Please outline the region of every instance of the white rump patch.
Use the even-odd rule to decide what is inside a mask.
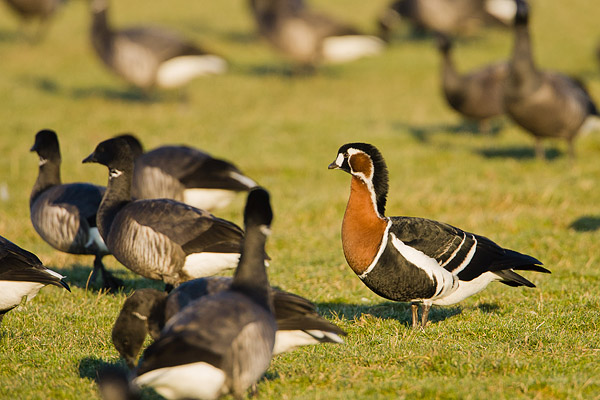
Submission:
[[[234,179],[243,184],[249,188],[253,188],[253,187],[257,186],[256,182],[249,178],[244,175],[241,174],[234,171],[231,171],[229,174],[230,177]]]
[[[238,253],[215,253],[205,252],[203,253],[195,253],[187,256],[182,271],[193,278],[198,278],[215,275],[229,269],[233,269],[238,265],[240,254]]]
[[[97,227],[93,227],[89,229],[88,234],[88,240],[86,244],[85,245],[86,248],[91,248],[93,244],[96,244],[97,248],[98,248],[103,252],[109,254],[110,252],[101,236]]]
[[[485,8],[487,12],[497,18],[504,23],[509,24],[514,20],[516,14],[517,8],[516,4],[514,0],[485,0]]]
[[[344,343],[343,339],[338,335],[334,333],[317,330],[310,330],[306,331],[300,330],[287,330],[281,331],[277,330],[275,338],[275,342],[273,350],[274,355],[293,350],[298,347],[308,345],[320,344],[322,339],[326,337],[336,343]]]
[[[442,296],[439,298],[434,300],[432,303],[436,305],[449,305],[457,303],[472,295],[476,294],[485,288],[490,283],[495,280],[499,280],[501,278],[492,272],[488,271],[470,281],[466,281],[458,280],[458,287],[453,292],[446,296]]]
[[[225,381],[226,377],[223,371],[205,362],[193,363],[158,369],[150,371],[134,379],[134,384],[141,386],[149,386],[155,389],[159,394],[168,399],[216,399],[222,394],[227,392],[225,385]]]
[[[222,189],[186,189],[183,193],[183,202],[198,208],[206,210],[211,210],[224,207],[231,203],[231,202],[235,197],[236,193],[234,191]]]
[[[591,115],[586,118],[583,123],[578,132],[582,135],[586,135],[590,133],[591,132],[595,132],[600,131],[600,117]]]
[[[156,79],[157,85],[163,88],[175,88],[184,85],[193,79],[200,76],[212,74],[221,74],[227,71],[227,63],[223,58],[213,55],[187,55],[173,58],[161,64],[158,70]]]
[[[379,38],[374,36],[358,35],[350,35],[346,36],[339,36],[329,37],[323,40],[322,47],[322,53],[325,61],[333,63],[339,63],[346,62],[368,56],[373,56],[382,52],[385,46],[385,42]]]
[[[41,288],[45,286],[44,284],[37,282],[13,281],[0,281],[0,310],[5,310],[13,307],[21,303],[23,297],[26,296],[28,302],[35,297]]]

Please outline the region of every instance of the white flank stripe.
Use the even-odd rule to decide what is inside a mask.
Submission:
[[[472,247],[469,251],[465,259],[457,268],[452,271],[453,274],[456,275],[459,273],[469,264],[473,257],[476,251],[477,243],[477,241],[473,234],[472,237],[474,241],[474,243]]]
[[[449,305],[457,303],[472,295],[476,294],[485,288],[490,283],[495,280],[499,280],[499,276],[489,271],[470,281],[458,281],[458,287],[453,292],[446,296],[434,300],[432,304],[439,305]]]
[[[227,63],[223,58],[213,55],[187,55],[173,58],[161,64],[157,73],[157,84],[163,88],[175,88],[183,85],[195,78],[200,76],[212,74],[221,74],[227,71]]]
[[[488,13],[494,16],[502,21],[508,25],[514,18],[516,14],[517,9],[516,4],[514,0],[486,0],[485,3],[485,8]]]
[[[188,255],[185,260],[185,263],[182,269],[183,272],[194,278],[198,278],[215,275],[229,269],[232,269],[236,267],[239,261],[240,253],[213,253],[205,252],[203,253],[197,253]]]
[[[245,185],[249,188],[252,188],[258,185],[256,183],[251,179],[241,174],[234,171],[233,171],[228,175],[234,179]]]
[[[337,63],[347,62],[364,57],[376,55],[382,52],[385,46],[385,42],[375,36],[357,35],[349,35],[345,36],[329,37],[323,40],[322,47],[323,58],[328,62]]]
[[[224,207],[231,203],[231,202],[235,197],[236,193],[234,191],[222,189],[186,189],[183,193],[183,200],[185,203],[204,210],[211,210]]]
[[[441,267],[445,267],[457,254],[465,242],[466,238],[466,233],[463,233],[463,238],[459,246],[455,250],[452,254],[449,259],[447,259],[442,265],[441,263]]]
[[[374,268],[386,247],[388,242],[387,237],[388,239],[388,234],[392,224],[392,220],[389,220],[386,228],[384,232],[382,242],[376,256],[372,262],[366,270],[360,275],[359,276],[360,279],[365,279],[369,272]]]

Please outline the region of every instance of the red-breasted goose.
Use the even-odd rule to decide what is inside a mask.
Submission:
[[[190,279],[213,275],[227,269],[235,268],[238,263],[243,235],[243,230],[233,223],[216,217],[206,211],[169,199],[149,199],[132,201],[131,190],[134,164],[133,153],[126,140],[121,138],[113,138],[100,143],[93,152],[83,162],[94,162],[107,166],[109,173],[108,185],[98,211],[97,220],[99,231],[112,254],[124,265],[131,270],[150,279],[161,280],[170,285],[177,285]]]
[[[313,66],[320,63],[338,63],[351,61],[356,59],[381,53],[386,45],[382,40],[374,36],[361,34],[354,28],[323,14],[310,11],[302,0],[250,0],[250,7],[261,35],[272,45],[291,59],[302,65]]]
[[[224,59],[201,48],[189,41],[170,31],[155,27],[136,27],[118,30],[112,29],[109,25],[107,16],[108,6],[108,0],[91,0],[92,18],[91,38],[93,47],[106,66],[129,83],[144,89],[149,89],[154,87],[165,88],[174,88],[183,86],[193,79],[203,75],[224,73],[228,66]]]
[[[430,306],[454,304],[482,290],[491,282],[497,280],[510,286],[523,286],[534,287],[535,285],[514,271],[526,270],[550,273],[537,259],[499,246],[485,237],[463,231],[447,224],[427,219],[411,217],[385,217],[385,208],[388,189],[388,170],[381,153],[372,145],[363,143],[351,143],[341,146],[334,162],[329,165],[329,169],[340,169],[351,174],[351,191],[342,225],[342,241],[345,257],[350,267],[369,288],[380,296],[395,301],[412,302],[412,326],[418,326],[417,304],[422,304],[421,327],[426,325]]]
[[[489,131],[489,119],[502,115],[504,111],[504,87],[508,72],[508,63],[502,62],[492,64],[465,74],[460,74],[455,68],[451,53],[452,43],[447,36],[439,34],[437,38],[438,48],[442,56],[442,67],[441,72],[443,92],[448,103],[452,108],[467,118],[479,121],[479,130],[485,132]]]
[[[272,213],[268,194],[263,188],[255,188],[249,193],[244,215],[246,234],[241,258],[229,289],[205,296],[191,303],[169,320],[158,339],[145,350],[142,361],[136,371],[137,377],[132,381],[139,386],[150,386],[167,399],[215,399],[228,393],[240,399],[247,389],[262,376],[270,364],[277,326],[273,313],[273,304],[264,261],[264,248],[272,218]]]
[[[188,281],[180,285],[167,295],[164,291],[153,289],[139,289],[127,298],[113,327],[112,338],[114,346],[132,369],[147,334],[156,340],[165,324],[168,321],[194,300],[229,289],[232,283],[232,277],[208,277]],[[303,297],[271,287],[274,306],[274,314],[278,325],[273,353],[275,355],[292,350],[300,346],[329,342],[336,343],[343,343],[341,336],[346,335],[345,332],[319,315],[314,304]]]
[[[170,198],[209,211],[227,206],[234,198],[237,193],[247,191],[258,184],[245,175],[233,164],[225,160],[214,158],[207,153],[187,146],[161,146],[145,153],[141,144],[135,136],[128,134],[117,136],[127,140],[134,154],[135,163],[133,179],[132,196],[139,199],[164,198]]]
[[[536,143],[535,149],[537,158],[544,158],[545,154],[542,142],[543,138],[562,138],[568,142],[570,158],[575,158],[574,139],[587,118],[599,115],[597,108],[587,92],[580,84],[568,76],[555,72],[540,70],[536,65],[533,58],[530,34],[528,26],[529,16],[528,4],[523,0],[515,0],[517,7],[514,30],[514,46],[512,56],[509,63],[509,73],[505,90],[505,109],[508,115],[518,124],[535,137]]]
[[[58,139],[56,133],[51,130],[41,130],[36,134],[34,144],[31,150],[36,152],[39,157],[39,172],[30,197],[30,216],[33,226],[42,239],[55,248],[60,251],[72,254],[83,254],[94,255],[94,269],[90,281],[96,280],[99,271],[102,276],[104,288],[114,290],[123,285],[121,281],[110,274],[105,268],[102,262],[102,258],[110,253],[99,233],[96,224],[96,214],[105,191],[104,187],[86,183],[74,183],[62,184],[60,175],[61,157]]]
[[[35,297],[41,288],[49,284],[64,288],[70,292],[70,288],[63,280],[65,277],[49,269],[44,267],[42,263],[37,256],[23,249],[1,236],[0,237],[0,323],[6,313],[20,304],[25,295],[28,302]]]

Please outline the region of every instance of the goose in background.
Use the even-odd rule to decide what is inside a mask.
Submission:
[[[235,197],[237,193],[249,190],[258,184],[245,175],[233,164],[225,160],[214,158],[210,155],[197,149],[186,146],[161,146],[145,153],[141,144],[135,136],[128,134],[117,136],[126,139],[132,149],[135,161],[133,179],[132,196],[137,199],[170,198],[209,211],[227,206]]]
[[[508,64],[504,62],[495,63],[462,75],[457,72],[452,57],[451,51],[452,45],[451,41],[447,36],[439,34],[437,39],[438,48],[442,56],[442,85],[445,98],[451,107],[465,117],[478,121],[480,132],[490,132],[489,119],[502,115],[504,111],[504,87],[508,72]]]
[[[389,41],[391,33],[396,27],[405,21],[411,24],[414,32],[435,32],[450,36],[459,35],[471,35],[485,25],[509,26],[514,17],[515,9],[514,0],[395,0],[387,6],[378,18],[378,23],[381,37]]]
[[[37,30],[32,39],[36,41],[41,39],[48,27],[50,21],[64,0],[5,0],[5,2],[12,10],[18,14],[21,20],[21,30],[24,31],[25,25],[29,22],[37,19],[39,21]]]
[[[589,116],[598,116],[598,111],[592,99],[580,83],[565,75],[558,73],[539,69],[534,61],[531,40],[528,26],[529,16],[529,5],[523,0],[515,0],[517,7],[514,29],[514,46],[512,56],[509,63],[509,75],[506,83],[504,100],[506,113],[519,125],[535,137],[535,153],[538,158],[545,158],[545,153],[542,141],[546,138],[560,138],[567,141],[569,155],[572,160],[575,156],[574,140],[581,127]]]
[[[200,76],[212,74],[223,74],[227,68],[227,63],[223,58],[210,53],[188,40],[184,39],[170,31],[155,27],[136,27],[119,30],[112,29],[109,25],[107,16],[108,8],[108,0],[91,0],[92,18],[91,36],[93,48],[106,66],[129,83],[146,90],[156,87],[168,89],[184,86],[193,79]]]
[[[243,234],[243,230],[233,223],[216,217],[206,211],[169,199],[146,199],[132,201],[131,190],[134,165],[133,153],[125,138],[112,138],[98,144],[93,153],[83,160],[84,163],[92,162],[107,166],[109,174],[107,189],[98,210],[97,221],[99,231],[108,248],[115,258],[130,270],[147,278],[164,281],[168,285],[176,285],[191,279],[213,275],[236,266],[239,259]]]
[[[96,215],[105,190],[104,187],[86,183],[74,183],[62,184],[60,171],[61,163],[61,157],[58,139],[56,133],[51,130],[41,130],[36,134],[34,144],[31,150],[36,152],[39,157],[39,172],[30,197],[30,218],[33,226],[42,239],[57,250],[72,254],[81,254],[94,255],[94,268],[89,281],[96,281],[99,271],[102,276],[104,288],[114,291],[123,285],[122,281],[108,272],[102,262],[102,258],[110,253],[99,233],[96,224]]]
[[[130,368],[134,367],[139,352],[148,333],[155,341],[159,336],[161,330],[168,321],[193,301],[205,296],[214,294],[231,288],[232,277],[208,277],[187,281],[168,293],[154,289],[139,289],[127,298],[113,327],[112,334],[113,344]],[[273,351],[274,355],[289,351],[301,346],[328,342],[335,343],[343,343],[341,336],[346,335],[345,332],[319,315],[314,304],[303,297],[271,287],[274,306],[274,313],[278,328]]]
[[[6,313],[19,305],[22,301],[24,296],[28,302],[35,297],[41,288],[47,285],[53,285],[64,288],[70,292],[69,286],[63,280],[65,277],[49,269],[44,267],[42,263],[37,256],[30,252],[21,248],[0,235],[0,323]]]
[[[367,287],[380,296],[390,300],[412,303],[412,327],[426,327],[430,305],[451,305],[479,292],[494,280],[510,286],[536,287],[533,283],[516,272],[522,270],[549,273],[536,258],[501,247],[486,237],[467,232],[447,224],[422,218],[410,217],[386,217],[385,212],[388,189],[388,170],[382,155],[375,146],[364,143],[349,143],[340,147],[334,161],[329,165],[329,169],[338,169],[351,174],[351,190],[342,224],[342,239],[343,251],[348,264]],[[418,320],[418,305],[423,309],[420,324]]]
[[[359,58],[376,55],[383,51],[385,44],[380,38],[374,36],[361,34],[354,28],[323,14],[310,10],[302,0],[250,0],[250,8],[258,27],[259,33],[273,46],[295,62],[304,66],[313,67],[321,63],[340,63],[352,61]]]
[[[265,244],[272,219],[272,213],[268,192],[261,188],[255,188],[249,194],[244,212],[245,236],[241,258],[229,289],[205,296],[191,303],[169,320],[158,339],[146,349],[133,381],[136,386],[150,386],[167,399],[193,398],[198,399],[215,399],[230,392],[236,398],[242,398],[246,390],[262,376],[270,364],[277,326],[273,313],[273,301],[264,262]]]

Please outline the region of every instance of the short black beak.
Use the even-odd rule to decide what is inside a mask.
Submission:
[[[332,162],[332,163],[328,165],[328,169],[339,169],[340,167],[334,162]]]
[[[95,157],[95,153],[91,153],[91,154],[84,159],[83,159],[82,163],[88,163],[97,162],[96,158]]]
[[[35,144],[30,148],[30,152],[38,151],[37,150],[37,148]]]

